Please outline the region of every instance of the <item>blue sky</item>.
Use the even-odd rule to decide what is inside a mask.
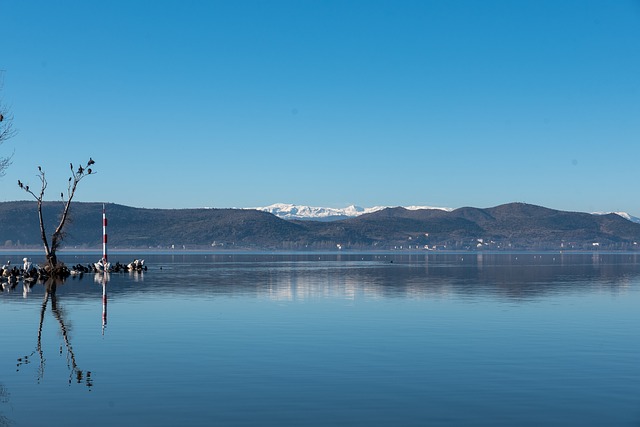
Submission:
[[[46,170],[51,200],[66,188],[68,165],[94,157],[98,173],[82,182],[76,200],[110,202],[149,208],[250,207],[282,202],[320,206],[426,205],[452,207],[487,207],[517,201],[574,211],[625,211],[640,217],[640,199],[635,191],[640,153],[640,0],[600,1],[371,1],[0,1],[0,70],[4,70],[2,100],[12,110],[18,135],[0,147],[0,156],[14,153],[13,164],[0,181],[0,200],[26,200],[16,185],[17,179],[37,185],[37,165]]]

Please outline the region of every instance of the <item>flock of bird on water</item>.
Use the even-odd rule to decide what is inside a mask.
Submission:
[[[44,268],[32,263],[26,256],[21,267],[14,265],[9,261],[0,268],[0,287],[3,291],[9,289],[15,288],[19,281],[23,281],[26,286],[33,286],[35,283],[45,281],[49,277]],[[122,264],[118,261],[114,266],[102,259],[95,263],[86,265],[78,264],[67,270],[68,276],[81,276],[86,273],[135,272],[139,272],[148,270],[144,264],[144,260],[136,259],[128,264]]]

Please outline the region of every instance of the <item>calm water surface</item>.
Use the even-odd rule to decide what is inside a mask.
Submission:
[[[388,254],[192,254],[144,256],[149,270],[141,274],[111,274],[103,288],[103,276],[85,275],[58,286],[54,295],[46,294],[44,285],[6,287],[0,294],[0,425],[23,426],[51,425],[82,426],[144,425],[163,426],[640,426],[640,257],[632,254],[428,254],[408,255]],[[63,255],[67,264],[88,263],[98,257]],[[131,255],[112,255],[112,261],[131,262]],[[18,265],[24,255],[3,255]]]

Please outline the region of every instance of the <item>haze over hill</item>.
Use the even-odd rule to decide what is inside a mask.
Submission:
[[[338,249],[371,250],[405,249],[416,250],[432,249],[461,250],[557,250],[564,249],[587,250],[599,249],[616,250],[636,250],[640,241],[640,225],[615,214],[594,215],[587,213],[561,211],[522,203],[512,203],[485,209],[468,207],[451,210],[427,209],[386,208],[336,221],[286,220],[269,213],[253,209],[142,209],[107,203],[109,245],[113,249],[138,248],[147,249],[241,249],[278,250],[334,250]],[[26,202],[0,202],[0,243],[5,249],[41,246],[36,203]],[[66,247],[99,249],[102,241],[102,203],[75,203],[71,209],[72,221],[69,225],[65,241]],[[46,202],[42,208],[50,231],[60,211],[60,202]]]

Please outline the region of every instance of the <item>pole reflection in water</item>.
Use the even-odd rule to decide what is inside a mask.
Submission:
[[[17,359],[17,371],[19,371],[21,366],[30,364],[32,356],[37,354],[39,359],[39,366],[37,372],[37,381],[39,384],[44,376],[46,360],[42,344],[43,328],[47,306],[51,300],[51,312],[58,323],[64,344],[66,349],[67,365],[70,372],[68,381],[70,385],[75,377],[76,383],[80,384],[84,383],[90,390],[93,385],[93,381],[91,377],[91,371],[84,371],[79,369],[74,351],[72,345],[64,309],[59,305],[56,294],[56,289],[58,285],[63,283],[63,280],[50,278],[45,283],[45,292],[40,311],[40,319],[38,328],[36,349],[29,354]],[[60,355],[63,352],[61,344],[60,349]]]
[[[103,271],[103,272],[95,274],[94,278],[94,282],[101,284],[102,288],[102,335],[104,335],[105,330],[107,323],[107,295],[106,286],[110,278],[108,271]]]

